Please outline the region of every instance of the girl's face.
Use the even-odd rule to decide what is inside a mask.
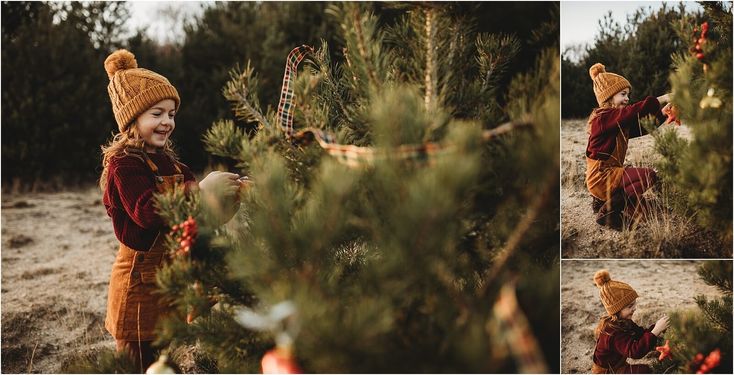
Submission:
[[[137,130],[145,143],[145,151],[154,153],[156,149],[164,147],[168,139],[175,128],[175,123],[174,119],[175,113],[175,102],[171,99],[165,99],[155,104],[136,119]]]
[[[621,107],[626,106],[629,102],[629,97],[630,89],[626,88],[616,94],[612,97],[612,103],[614,107]]]
[[[619,317],[622,319],[631,319],[633,314],[636,310],[636,300],[630,304],[623,308],[619,313]]]

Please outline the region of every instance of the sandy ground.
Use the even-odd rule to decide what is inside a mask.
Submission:
[[[705,284],[698,276],[696,270],[701,261],[672,260],[563,260],[561,280],[562,314],[562,348],[561,369],[562,373],[590,373],[595,340],[593,336],[594,329],[605,312],[598,295],[598,290],[593,282],[593,275],[598,270],[604,268],[609,270],[612,280],[619,280],[629,284],[638,292],[637,309],[632,319],[639,325],[647,327],[653,324],[664,314],[673,310],[697,308],[693,298],[698,295],[706,295],[710,297],[718,297],[722,294],[714,287]]]
[[[97,187],[71,192],[28,194],[2,194],[2,373],[58,373],[62,367],[74,354],[104,347],[114,348],[114,341],[104,328],[104,317],[109,276],[118,246],[108,217],[101,202],[101,192]]]
[[[657,187],[645,194],[659,207],[645,223],[626,231],[620,232],[603,227],[595,223],[595,216],[591,207],[592,198],[586,189],[584,181],[586,164],[585,157],[585,150],[588,137],[585,120],[563,120],[561,138],[562,185],[561,194],[562,254],[564,258],[721,258],[732,256],[732,243],[726,244],[716,240],[711,234],[692,224],[692,218],[680,217],[665,208],[664,196]],[[630,140],[625,164],[641,167],[652,167],[654,161],[660,156],[655,153],[653,137],[648,135]],[[679,127],[666,126],[665,131],[675,131],[685,138],[691,138],[690,129],[684,125]]]

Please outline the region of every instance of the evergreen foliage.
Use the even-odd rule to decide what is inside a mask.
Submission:
[[[732,85],[732,14],[724,3],[705,3],[703,20],[709,24],[709,30],[702,46],[705,57],[699,60],[690,50],[700,36],[702,22],[695,17],[682,17],[675,25],[680,39],[685,41],[674,56],[675,71],[670,75],[674,103],[684,124],[691,128],[693,135],[691,140],[682,139],[674,132],[656,132],[656,150],[664,157],[657,165],[663,181],[672,193],[672,202],[677,209],[685,214],[693,214],[700,225],[714,230],[729,244],[732,236]]]
[[[493,309],[501,286],[516,286],[520,306],[514,317],[527,316],[532,337],[542,344],[537,355],[546,371],[557,371],[558,346],[558,311],[558,147],[559,69],[555,45],[543,52],[530,72],[518,75],[509,67],[520,46],[514,36],[474,32],[468,20],[457,17],[451,5],[411,4],[396,10],[396,23],[387,27],[367,4],[347,3],[327,7],[342,31],[336,44],[323,41],[294,81],[296,130],[313,127],[335,133],[339,143],[371,147],[382,156],[360,168],[349,168],[316,146],[296,145],[279,130],[273,103],[263,109],[258,87],[266,85],[250,66],[233,70],[223,92],[240,121],[255,124],[254,134],[233,121],[219,120],[204,136],[209,153],[233,160],[236,168],[255,182],[242,195],[242,209],[227,226],[217,227],[195,201],[182,202],[180,193],[159,196],[161,210],[172,226],[192,214],[199,223],[199,235],[188,256],[178,256],[158,273],[160,291],[180,312],[163,323],[159,343],[173,346],[196,343],[215,360],[220,372],[258,372],[261,356],[274,345],[274,332],[258,332],[242,327],[236,319],[246,306],[261,311],[286,300],[295,303],[300,330],[292,346],[298,363],[308,372],[512,372],[527,368],[517,353],[519,342],[510,341]],[[438,155],[407,159],[394,156],[399,146],[435,142],[446,150]],[[508,133],[482,142],[482,132],[504,122]],[[498,90],[495,76],[513,75],[508,91]],[[193,310],[197,316],[190,325],[182,317]],[[506,105],[497,104],[501,95],[506,95]],[[329,51],[335,44],[342,56]]]
[[[672,357],[654,365],[655,373],[695,373],[700,370],[705,358],[717,350],[721,353],[718,365],[705,372],[718,373],[732,373],[732,261],[705,261],[698,269],[699,276],[709,285],[717,287],[723,294],[721,298],[710,299],[703,295],[695,297],[699,310],[676,311],[670,315],[671,319],[671,326],[667,331],[664,336],[670,343]]]

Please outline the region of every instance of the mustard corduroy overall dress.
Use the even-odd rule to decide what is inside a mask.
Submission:
[[[151,341],[155,339],[154,330],[159,317],[169,311],[168,307],[161,303],[159,294],[153,293],[156,289],[156,273],[164,259],[165,253],[164,241],[165,237],[161,231],[156,238],[151,248],[146,252],[134,250],[121,243],[116,259],[113,265],[109,287],[108,301],[105,322],[105,327],[116,340],[137,341]],[[169,176],[160,176],[156,165],[143,153],[147,164],[154,175],[156,187],[159,192],[171,189],[177,184],[183,183],[184,177],[177,163],[173,162],[177,173]]]
[[[589,191],[593,196],[603,201],[609,200],[614,190],[622,187],[622,179],[624,172],[624,162],[628,146],[629,131],[623,128],[618,125],[619,129],[616,138],[614,150],[607,160],[598,160],[587,157],[586,184]]]

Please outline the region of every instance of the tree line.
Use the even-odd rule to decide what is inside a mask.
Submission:
[[[126,24],[132,14],[126,2],[2,2],[2,186],[17,189],[54,189],[67,186],[92,183],[98,179],[101,168],[100,145],[106,143],[117,130],[106,90],[108,80],[103,68],[104,59],[115,49],[127,48],[135,54],[139,65],[165,75],[179,91],[182,101],[173,140],[181,160],[195,171],[202,171],[218,162],[205,152],[201,138],[205,130],[217,119],[234,117],[221,91],[235,66],[245,67],[248,61],[258,68],[262,103],[277,103],[287,53],[295,46],[303,44],[318,45],[322,39],[332,46],[331,53],[341,55],[344,42],[337,39],[336,24],[325,12],[328,2],[290,3],[223,2],[207,5],[200,16],[184,21],[183,38],[162,44],[150,38],[142,28],[129,37]],[[546,45],[558,43],[558,36],[534,30],[550,16],[541,4],[524,5],[527,16],[521,19],[503,18],[498,6],[508,10],[519,5],[508,3],[491,6],[467,3],[454,8],[459,12],[488,21],[475,25],[482,32],[512,32],[523,42],[523,48],[515,63],[520,71],[529,71],[537,56]],[[370,5],[385,23],[395,22],[403,10],[387,4],[375,3]],[[510,83],[508,79],[500,85],[506,93]]]
[[[562,58],[562,118],[586,118],[597,105],[588,71],[593,64],[599,62],[605,65],[607,71],[619,74],[628,79],[632,85],[631,100],[636,101],[649,95],[658,96],[670,91],[668,79],[673,63],[671,56],[689,43],[689,40],[683,40],[676,32],[676,28],[683,19],[685,14],[689,14],[681,4],[676,7],[671,7],[664,3],[656,12],[642,7],[628,17],[628,23],[623,26],[614,21],[610,12],[599,22],[599,32],[593,44],[583,49],[577,58],[572,57],[570,49],[564,52]]]

